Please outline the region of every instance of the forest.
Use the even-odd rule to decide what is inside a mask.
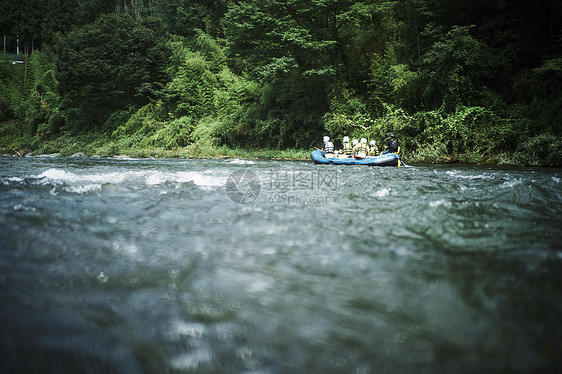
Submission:
[[[562,3],[556,0],[531,1],[525,0],[60,0],[3,0],[0,4],[0,29],[4,48],[0,58],[0,154],[72,154],[76,152],[102,156],[124,154],[140,157],[204,157],[257,155],[303,158],[328,134],[338,147],[343,136],[373,138],[379,145],[390,131],[400,140],[403,159],[421,163],[457,162],[541,166],[562,166]]]

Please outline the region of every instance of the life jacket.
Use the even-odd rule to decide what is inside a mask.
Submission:
[[[346,143],[343,143],[342,148],[343,154],[347,155],[351,155],[353,150],[353,149],[352,145],[348,142],[344,142]]]
[[[370,148],[369,156],[376,156],[378,153],[378,149],[376,145],[375,145]]]
[[[355,153],[354,157],[357,159],[362,159],[366,158],[369,151],[369,149],[367,145],[363,143],[359,143],[355,148]]]
[[[323,149],[325,152],[326,153],[333,153],[334,151],[334,147],[332,142],[329,141],[324,143]]]
[[[397,152],[399,145],[397,140],[395,139],[390,139],[389,143],[388,141],[388,146],[389,152],[393,153]]]
[[[356,153],[358,154],[361,153],[365,153],[363,154],[367,155],[369,151],[367,144],[361,143],[359,143],[357,147]]]

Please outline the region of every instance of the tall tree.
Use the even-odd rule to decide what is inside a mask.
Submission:
[[[6,36],[11,36],[11,41],[19,40],[22,50],[19,52],[30,53],[32,49],[39,47],[41,40],[41,36],[43,12],[46,0],[5,0],[1,6],[2,14],[0,20],[2,23],[1,28]]]
[[[163,21],[170,33],[183,36],[192,36],[196,34],[195,29],[199,29],[215,37],[219,37],[223,35],[222,28],[220,22],[228,8],[229,0],[159,0],[154,6],[158,15]]]
[[[309,138],[315,130],[318,135],[323,116],[329,109],[331,96],[341,96],[338,100],[345,100],[338,92],[347,89],[368,96],[365,81],[370,75],[372,55],[376,53],[383,54],[396,39],[396,26],[392,23],[396,1],[372,0],[359,1],[345,0],[324,0],[296,1],[268,0],[264,1],[246,0],[231,5],[223,21],[229,56],[236,71],[253,76],[267,85],[263,101],[269,123],[277,123],[270,118],[275,118],[294,133],[306,133]]]
[[[50,45],[54,45],[56,36],[59,32],[63,35],[71,31],[79,24],[77,18],[78,0],[48,0],[44,10],[42,24],[42,34],[41,32],[42,41]]]
[[[59,92],[64,98],[64,107],[74,129],[80,130],[85,127],[100,127],[113,111],[125,109],[132,105],[143,105],[156,95],[168,78],[166,71],[169,57],[169,51],[166,42],[166,35],[158,20],[150,18],[137,22],[129,15],[108,14],[95,22],[70,33],[67,37],[58,43],[57,77],[59,82]]]

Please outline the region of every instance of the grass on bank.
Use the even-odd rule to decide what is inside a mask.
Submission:
[[[302,149],[288,149],[284,150],[266,149],[244,149],[196,143],[170,150],[154,146],[138,146],[130,139],[114,139],[109,135],[101,133],[89,133],[72,135],[68,133],[55,137],[28,136],[22,132],[18,131],[18,125],[14,122],[5,122],[0,125],[0,154],[25,156],[29,154],[38,155],[50,155],[55,154],[66,157],[81,153],[89,157],[93,156],[110,157],[120,155],[124,155],[135,158],[225,158],[258,159],[303,160],[310,160],[310,151]]]
[[[171,149],[155,146],[147,146],[145,141],[131,137],[115,138],[103,133],[94,133],[72,134],[66,131],[56,136],[48,135],[39,135],[29,136],[16,121],[0,122],[0,154],[15,155],[49,155],[56,154],[66,157],[81,153],[87,156],[111,157],[121,155],[137,158],[227,158],[250,159],[310,160],[310,149],[244,149],[213,145],[205,141]],[[450,154],[443,145],[428,145],[412,150],[406,150],[402,157],[408,164],[433,164],[459,162],[465,164],[510,165],[521,166],[550,166],[558,167],[562,165],[562,140],[554,135],[542,134],[521,143],[515,152],[507,152],[499,154],[489,154],[478,149],[459,154]]]

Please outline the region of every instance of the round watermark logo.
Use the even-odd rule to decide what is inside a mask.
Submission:
[[[236,170],[228,176],[226,183],[226,192],[228,196],[233,202],[241,204],[247,204],[256,200],[261,190],[261,184],[258,175],[249,170]]]

